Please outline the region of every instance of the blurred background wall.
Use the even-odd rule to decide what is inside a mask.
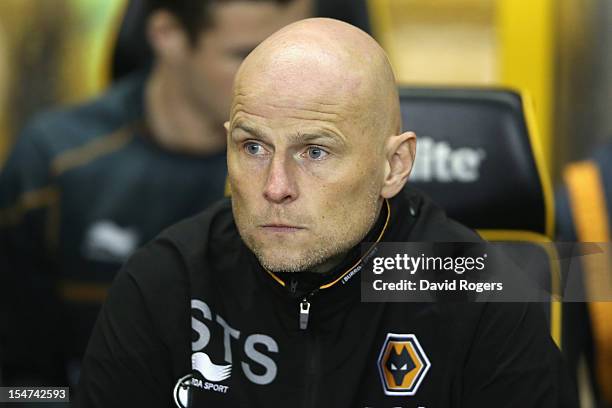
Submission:
[[[596,112],[592,121],[598,126],[599,133],[597,137],[600,141],[609,140],[612,136],[612,117],[611,113],[612,109],[612,2],[604,0],[599,0],[593,21],[595,32],[595,36],[593,42],[593,52],[596,57],[593,60],[595,69],[594,82],[594,86],[596,90],[594,99],[590,101],[590,105],[594,107]],[[588,42],[585,47],[590,48]]]
[[[107,83],[108,49],[125,0],[1,0],[0,5],[0,163],[25,121],[37,112],[68,103],[76,103],[92,96],[101,90]]]

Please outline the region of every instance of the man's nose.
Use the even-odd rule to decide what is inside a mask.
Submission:
[[[284,204],[293,201],[297,198],[297,190],[289,164],[285,158],[280,155],[275,155],[271,161],[270,164],[268,176],[264,190],[264,197],[269,201],[278,204]]]

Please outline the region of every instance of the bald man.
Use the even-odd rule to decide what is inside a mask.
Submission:
[[[404,188],[415,158],[415,134],[401,131],[399,105],[394,76],[383,51],[368,35],[349,25],[328,19],[308,19],[286,27],[266,40],[247,57],[235,78],[233,102],[227,128],[227,158],[232,197],[175,226],[137,252],[120,272],[99,318],[86,355],[78,401],[82,407],[136,406],[149,407],[350,407],[545,407],[572,406],[573,400],[563,398],[558,351],[551,340],[538,307],[525,304],[473,304],[361,303],[359,275],[363,260],[360,244],[391,242],[480,241],[474,232],[446,218],[443,212],[420,193]]]

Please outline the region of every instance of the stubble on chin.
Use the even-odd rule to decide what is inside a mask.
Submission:
[[[376,216],[375,212],[368,216],[365,229],[348,241],[346,231],[337,232],[331,236],[315,236],[312,240],[313,244],[307,248],[307,244],[297,248],[291,248],[281,242],[275,245],[271,243],[262,243],[249,233],[245,233],[242,237],[246,245],[255,255],[262,266],[269,271],[276,273],[288,272],[290,273],[312,271],[330,262],[329,269],[333,268],[332,263],[338,263],[348,251],[360,243],[375,222]],[[322,270],[321,272],[327,272],[327,270]]]
[[[334,245],[325,247],[319,246],[309,249],[299,249],[296,254],[291,251],[285,250],[280,245],[275,248],[265,248],[261,247],[256,244],[252,245],[245,241],[247,245],[255,255],[262,266],[269,271],[277,273],[287,272],[290,273],[310,271],[323,264],[332,258],[336,257],[348,251],[352,246],[346,244],[343,246]]]

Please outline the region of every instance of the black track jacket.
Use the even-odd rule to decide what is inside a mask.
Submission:
[[[347,273],[359,255],[359,249],[353,250],[342,264],[325,276],[306,273],[269,275],[239,238],[228,199],[197,216],[173,226],[135,254],[116,279],[97,322],[85,358],[77,402],[78,407],[331,407],[414,408],[466,407],[541,407],[577,406],[571,396],[563,396],[565,376],[559,352],[550,337],[540,305],[519,303],[361,303],[359,273],[323,289],[317,289]],[[446,218],[443,212],[420,193],[409,190],[390,200],[366,240],[370,242],[383,231],[382,242],[415,241],[478,241],[476,233]],[[310,305],[307,329],[300,329],[300,305],[305,297]],[[390,210],[389,224],[382,226]]]

